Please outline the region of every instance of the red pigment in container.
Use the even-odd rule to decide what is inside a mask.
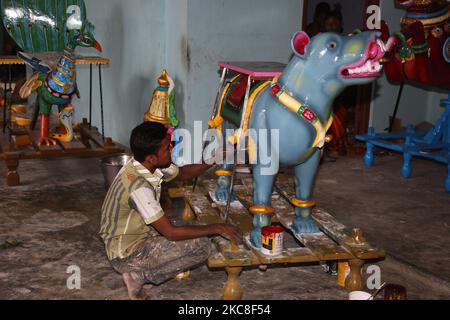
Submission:
[[[261,250],[264,254],[273,256],[280,255],[283,251],[283,235],[284,229],[279,226],[268,226],[262,228],[262,246]]]

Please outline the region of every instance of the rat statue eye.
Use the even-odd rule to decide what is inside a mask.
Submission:
[[[328,46],[330,49],[334,49],[337,48],[337,43],[335,41],[331,41],[333,42],[330,42]]]

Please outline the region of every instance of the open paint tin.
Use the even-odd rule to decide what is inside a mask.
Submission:
[[[262,245],[261,252],[267,255],[276,256],[282,254],[283,250],[283,235],[284,229],[279,226],[268,226],[263,228],[262,229]]]

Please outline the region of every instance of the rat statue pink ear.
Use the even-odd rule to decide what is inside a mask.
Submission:
[[[293,36],[291,45],[294,52],[301,57],[304,57],[306,53],[308,46],[310,42],[310,38],[309,37],[305,32],[301,31],[302,32],[298,32]]]

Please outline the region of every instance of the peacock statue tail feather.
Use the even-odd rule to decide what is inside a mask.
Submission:
[[[31,96],[31,94],[37,90],[44,83],[40,80],[39,79],[40,73],[39,71],[35,71],[31,77],[24,84],[19,91],[19,94],[22,99],[26,99]]]
[[[169,94],[169,116],[171,124],[173,128],[177,128],[179,126],[179,122],[176,111],[175,104],[175,98],[176,94],[175,89],[172,89]]]
[[[68,34],[66,24],[72,20],[86,22],[86,9],[84,0],[1,0],[1,11],[4,25],[9,34],[15,41],[22,51],[27,53],[50,52],[54,51],[59,52],[63,51],[68,41]]]

